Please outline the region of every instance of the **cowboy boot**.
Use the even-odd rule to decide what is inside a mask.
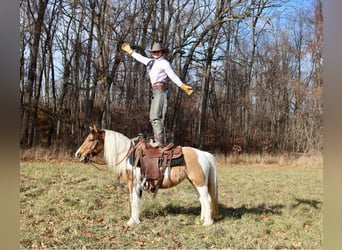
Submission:
[[[162,136],[154,136],[154,142],[152,142],[149,144],[153,147],[161,147],[161,148],[165,146],[164,139],[164,137]]]

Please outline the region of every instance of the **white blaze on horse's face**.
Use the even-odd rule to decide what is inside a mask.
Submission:
[[[80,161],[85,162],[89,162],[91,158],[91,157],[95,156],[100,153],[103,149],[103,144],[104,144],[102,135],[102,131],[91,131],[91,133],[87,136],[85,140],[77,151],[76,150],[75,157],[78,158]]]

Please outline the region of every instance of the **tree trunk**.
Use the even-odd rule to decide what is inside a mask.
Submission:
[[[22,123],[21,134],[21,146],[32,146],[32,135],[29,135],[30,127],[32,127],[32,115],[31,117],[32,108],[31,110],[32,105],[33,87],[35,83],[36,79],[36,74],[38,58],[39,44],[41,39],[42,28],[44,24],[44,18],[48,0],[40,0],[37,13],[37,18],[34,23],[33,38],[33,42],[31,47],[30,60],[28,72],[27,84],[26,84],[24,92],[24,97],[23,104],[24,102],[23,111]]]

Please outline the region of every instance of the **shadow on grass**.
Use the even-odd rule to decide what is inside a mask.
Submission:
[[[243,215],[248,214],[260,215],[265,214],[270,214],[281,215],[282,213],[281,209],[285,207],[285,206],[280,204],[271,206],[267,206],[264,204],[260,204],[256,206],[250,207],[245,206],[247,205],[243,205],[237,208],[227,207],[221,204],[219,204],[219,213],[218,220],[222,220],[226,218],[227,217],[236,219],[240,219]]]
[[[303,199],[295,198],[296,202],[296,204],[294,204],[293,203],[292,208],[295,208],[301,205],[309,205],[309,206],[314,208],[316,209],[320,209],[320,206],[322,202],[317,200],[305,199]]]
[[[161,207],[155,208],[148,210],[145,209],[142,213],[142,216],[147,217],[145,218],[153,219],[157,217],[165,217],[168,215],[177,215],[181,214],[197,216],[200,214],[200,207],[193,206],[187,207],[186,207],[179,205],[170,204],[165,207]]]
[[[248,214],[253,214],[257,215],[266,214],[274,214],[279,215],[283,214],[281,210],[286,206],[279,204],[280,205],[266,206],[265,204],[261,204],[257,206],[253,207],[248,207],[245,205],[241,205],[243,206],[237,208],[227,207],[219,203],[219,215],[217,221],[223,220],[223,219],[227,218],[240,219],[243,215]],[[163,208],[157,208],[152,210],[144,211],[144,216],[151,219],[157,217],[162,216],[182,214],[188,215],[199,216],[200,214],[200,206],[193,206],[185,207],[180,205],[170,204]]]

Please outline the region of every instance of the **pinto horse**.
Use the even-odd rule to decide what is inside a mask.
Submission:
[[[133,163],[133,154],[129,153],[134,145],[132,140],[120,133],[111,130],[99,129],[94,126],[90,126],[90,133],[75,154],[76,158],[85,163],[90,162],[92,157],[103,151],[105,160],[109,167],[116,171],[119,177],[121,177],[128,186],[130,195],[131,209],[131,214],[127,225],[132,226],[140,223],[139,215],[142,193],[142,177],[140,167],[136,167]],[[218,186],[215,159],[213,155],[207,152],[191,147],[182,147],[184,160],[181,166],[168,167],[160,187],[160,189],[170,188],[180,183],[187,178],[198,192],[201,206],[201,219],[205,226],[213,224],[214,220],[218,214]]]

